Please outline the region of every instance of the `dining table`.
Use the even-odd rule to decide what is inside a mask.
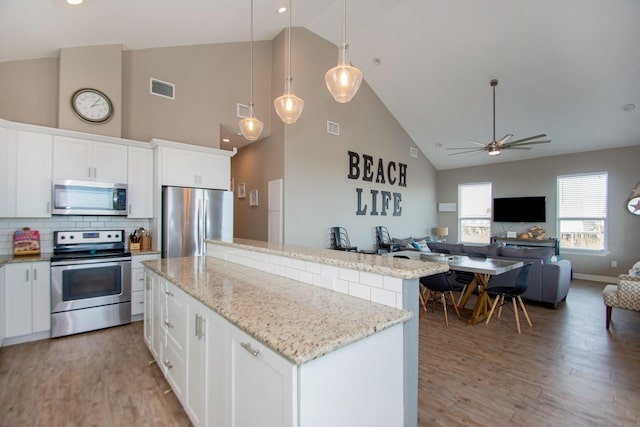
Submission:
[[[491,306],[491,300],[486,291],[491,276],[498,275],[519,268],[523,267],[523,262],[519,261],[489,258],[470,257],[465,255],[456,255],[431,252],[405,251],[399,251],[388,254],[395,257],[404,257],[432,262],[438,262],[447,264],[450,270],[457,271],[461,271],[473,273],[473,279],[466,288],[458,304],[458,310],[463,309],[476,288],[478,289],[478,297],[474,306],[471,316],[467,322],[472,325],[476,324],[486,319],[489,313]]]

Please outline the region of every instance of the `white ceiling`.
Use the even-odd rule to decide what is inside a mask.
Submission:
[[[347,5],[348,22],[347,33],[352,63],[363,70],[364,78],[438,170],[640,144],[640,0],[350,0]],[[249,0],[86,0],[82,6],[68,6],[64,0],[0,0],[0,62],[58,55],[58,48],[120,43],[126,49],[242,41],[248,40]],[[341,0],[295,0],[292,25],[304,27],[336,44],[341,43]],[[484,153],[448,157],[447,147],[474,147],[467,140],[492,141],[491,78],[499,79],[496,95],[496,137],[511,133],[514,140],[545,132],[553,143],[533,146],[531,150],[506,151],[492,158]],[[287,16],[275,13],[288,0],[254,0],[255,40],[270,40],[287,25]],[[639,107],[630,112],[622,112],[621,106],[630,103]],[[380,58],[381,65],[373,65],[373,58]]]

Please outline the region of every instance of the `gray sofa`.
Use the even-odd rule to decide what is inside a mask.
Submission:
[[[463,255],[471,253],[479,253],[491,258],[496,258],[522,261],[526,263],[532,263],[529,274],[527,291],[521,297],[526,300],[540,302],[556,308],[559,302],[565,300],[569,290],[571,275],[571,264],[569,260],[555,260],[553,249],[545,247],[529,248],[515,248],[496,245],[479,246],[447,243],[428,243],[430,250],[436,252],[443,250],[449,251],[450,253]],[[519,269],[491,277],[489,286],[513,286]],[[450,280],[455,280],[455,273],[449,276]]]

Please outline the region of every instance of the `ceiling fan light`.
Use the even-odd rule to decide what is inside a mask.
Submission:
[[[501,154],[501,151],[499,147],[491,146],[489,146],[487,150],[488,150],[488,154],[491,156],[495,156]]]

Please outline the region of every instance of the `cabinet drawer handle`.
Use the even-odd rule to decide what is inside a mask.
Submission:
[[[256,357],[259,355],[260,351],[261,350],[255,349],[253,348],[250,343],[246,342],[247,343],[244,342],[240,344],[244,349],[248,351],[252,356]]]
[[[174,326],[171,322],[167,321],[164,322],[167,327],[170,328],[174,328]]]
[[[166,292],[165,290],[165,294],[169,296],[173,297],[174,295],[172,292],[167,290]]]
[[[164,364],[168,369],[172,369],[173,367],[173,365],[171,364],[169,360],[165,360],[164,363]]]

